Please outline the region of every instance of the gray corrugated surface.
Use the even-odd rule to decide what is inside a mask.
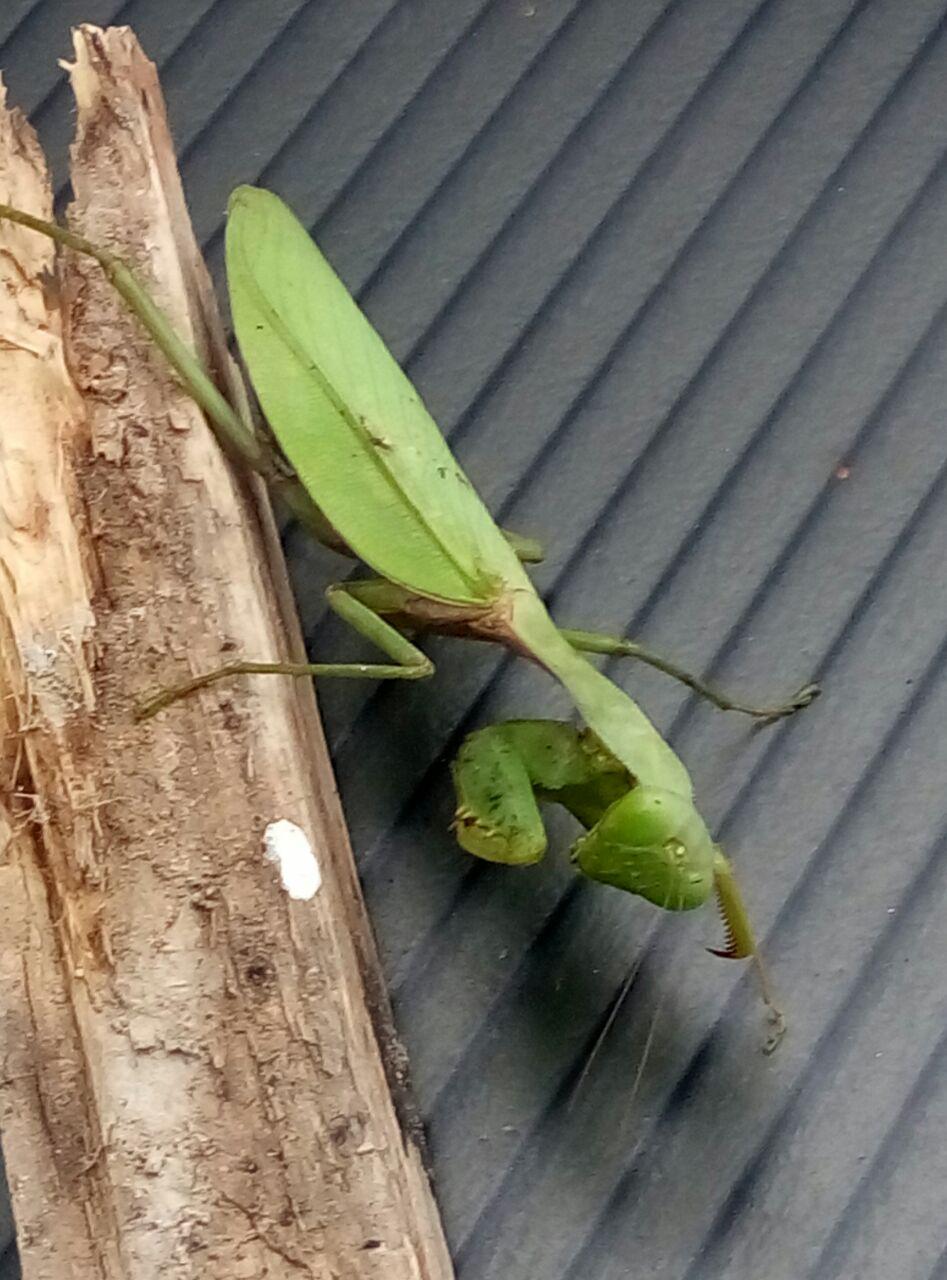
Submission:
[[[564,711],[544,680],[483,650],[438,642],[439,679],[424,688],[324,689],[323,700],[354,840],[429,1128],[440,1198],[463,1280],[918,1278],[947,1275],[946,1017],[947,769],[947,434],[947,23],[944,0],[388,0],[133,2],[120,7],[160,63],[197,226],[219,267],[219,217],[234,182],[260,179],[292,200],[407,365],[487,498],[508,524],[545,537],[551,554],[539,575],[562,621],[629,629],[737,688],[780,693],[819,673],[827,694],[805,717],[763,733],[699,706],[650,673],[615,670],[675,739],[744,878],[792,1028],[777,1056],[760,1056],[760,1013],[748,975],[701,952],[716,930],[712,915],[669,919],[602,887],[576,886],[558,864],[519,874],[474,865],[451,846],[447,756],[470,725],[501,715]],[[1,59],[11,87],[61,154],[69,107],[51,72],[70,20],[112,18],[117,3],[19,0],[0,14]],[[319,655],[356,649],[319,603],[327,563],[289,535],[308,632]],[[586,1082],[568,1105],[579,1067],[631,966],[641,963],[635,986]],[[636,1090],[635,1075],[651,1027],[652,1049]]]

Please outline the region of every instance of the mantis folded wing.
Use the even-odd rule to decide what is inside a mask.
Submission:
[[[160,347],[231,453],[264,475],[320,540],[365,562],[378,577],[329,589],[330,606],[392,659],[389,663],[295,664],[239,661],[157,694],[139,710],[150,715],[184,694],[230,676],[253,673],[406,679],[428,676],[434,667],[403,632],[430,630],[499,643],[539,665],[566,687],[587,727],[583,732],[556,722],[516,721],[479,731],[465,741],[454,767],[458,806],[455,828],[461,846],[479,857],[512,865],[536,862],[546,847],[538,800],[562,803],[587,829],[572,853],[580,872],[674,911],[700,906],[715,890],[729,935],[723,956],[759,958],[733,874],[694,805],[692,784],[685,767],[633,700],[586,660],[581,651],[639,658],[674,676],[719,705],[771,721],[807,705],[819,691],[809,685],[782,706],[755,709],[721,696],[681,669],[628,640],[555,626],[522,564],[539,555],[537,545],[499,530],[415,390],[298,220],[277,196],[243,186],[230,199],[226,246],[228,284],[237,339],[254,389],[279,449],[231,406],[123,261],[65,229],[0,204],[0,215],[45,233],[66,246],[95,258]]]

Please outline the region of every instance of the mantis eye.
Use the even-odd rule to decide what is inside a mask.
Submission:
[[[664,850],[670,863],[677,866],[682,866],[686,862],[687,854],[686,846],[679,840],[674,838],[670,838],[664,842]]]

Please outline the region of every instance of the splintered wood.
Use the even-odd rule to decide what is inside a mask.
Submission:
[[[299,640],[269,512],[256,487],[234,476],[201,418],[95,267],[69,253],[57,265],[50,241],[4,222],[0,229],[0,815],[0,1122],[26,1280],[309,1277],[331,1280],[448,1280],[451,1269],[419,1153],[399,1127],[368,1005],[387,1038],[387,1007],[308,683],[277,679],[244,681],[186,701],[143,726],[131,712],[141,694],[238,655],[260,659],[299,656]],[[233,377],[182,197],[156,76],[130,32],[83,27],[70,73],[79,111],[73,161],[74,227],[131,259],[179,328],[224,378]],[[28,125],[4,104],[0,113],[0,198],[45,217],[52,207],[43,158]],[[268,827],[291,822],[311,851],[306,894],[290,897],[263,846]]]

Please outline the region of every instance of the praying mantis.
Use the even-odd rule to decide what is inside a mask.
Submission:
[[[453,765],[457,805],[453,828],[462,848],[481,859],[513,866],[536,864],[545,854],[547,841],[539,804],[556,801],[585,828],[570,854],[583,875],[642,897],[666,911],[692,910],[716,895],[727,937],[717,955],[755,960],[774,1021],[780,1017],[768,991],[755,939],[734,873],[695,805],[692,782],[684,765],[637,704],[584,655],[631,656],[657,667],[721,707],[772,721],[803,708],[819,693],[811,683],[778,707],[754,708],[723,697],[680,668],[627,639],[560,628],[552,621],[524,566],[540,554],[534,543],[500,531],[410,382],[300,222],[276,194],[243,185],[230,197],[226,237],[227,275],[235,332],[246,369],[272,436],[258,428],[248,411],[231,405],[128,266],[114,254],[57,224],[1,204],[0,215],[95,259],[174,368],[188,393],[201,407],[228,453],[262,474],[318,539],[368,566],[375,576],[329,587],[328,605],[389,660],[375,663],[277,663],[242,659],[160,691],[138,707],[139,718],[154,715],[179,698],[227,678],[250,674],[410,680],[432,676],[433,664],[410,637],[424,631],[494,642],[540,666],[565,688],[585,724],[518,719],[481,729],[467,736]]]

